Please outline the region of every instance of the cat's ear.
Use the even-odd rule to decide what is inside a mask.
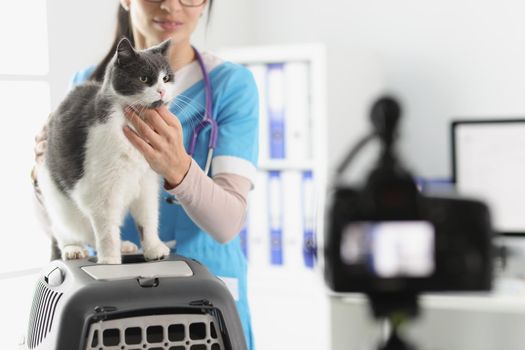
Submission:
[[[130,41],[126,38],[122,38],[119,43],[118,43],[116,52],[117,58],[117,64],[122,65],[120,64],[124,64],[129,61],[135,59],[137,55]]]
[[[163,55],[164,56],[166,56],[168,51],[171,44],[171,39],[168,39],[158,45],[151,48],[151,51],[154,53],[159,53]]]

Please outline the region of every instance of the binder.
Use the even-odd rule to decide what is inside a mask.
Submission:
[[[282,188],[281,175],[280,171],[270,171],[268,175],[268,217],[269,225],[270,247],[270,261],[271,265],[283,265],[283,226]]]
[[[301,162],[312,158],[312,150],[311,148],[312,140],[310,133],[311,129],[309,90],[309,67],[307,62],[287,62],[284,67],[285,91],[285,121],[286,125],[285,134],[286,156],[287,159]]]
[[[285,98],[284,91],[285,87],[284,74],[284,64],[282,63],[267,64],[267,83],[266,87],[267,97],[267,108],[269,127],[269,153],[271,159],[285,159]]]
[[[315,235],[316,211],[313,173],[311,170],[303,171],[302,178],[302,208],[303,230],[303,257],[304,265],[309,268],[313,268],[316,255],[316,251],[317,247]]]
[[[268,132],[269,125],[269,121],[267,113],[267,108],[266,79],[267,69],[265,64],[251,64],[246,67],[252,72],[258,91],[259,99],[259,138],[260,142],[259,153],[259,159],[262,163],[268,161],[269,157],[269,130]]]
[[[246,223],[241,230],[239,234],[240,238],[241,249],[246,259],[248,259],[249,258],[248,253],[248,242],[247,244],[248,236],[248,229]]]

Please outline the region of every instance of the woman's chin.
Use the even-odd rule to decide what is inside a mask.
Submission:
[[[184,40],[182,40],[183,34],[178,31],[171,31],[173,32],[164,31],[159,34],[159,43],[160,43],[168,39],[171,39],[172,41],[172,45],[175,44],[175,45],[180,42]]]

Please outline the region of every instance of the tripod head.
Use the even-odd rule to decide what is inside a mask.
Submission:
[[[370,117],[375,133],[378,135],[382,142],[384,147],[389,151],[397,135],[397,128],[401,113],[401,109],[397,101],[390,97],[382,97],[376,101],[372,107]]]

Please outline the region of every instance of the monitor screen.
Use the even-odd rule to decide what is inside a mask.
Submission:
[[[485,201],[489,206],[491,213],[494,229],[498,232],[504,234],[525,234],[525,119],[514,119],[512,120],[478,120],[458,121],[452,122],[452,143],[453,177],[458,193]]]

